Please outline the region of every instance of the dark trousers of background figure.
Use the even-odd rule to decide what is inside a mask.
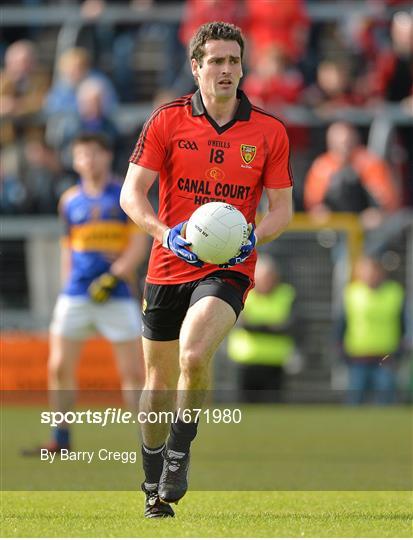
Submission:
[[[396,373],[394,366],[383,363],[375,362],[370,363],[354,362],[349,364],[349,382],[347,400],[350,405],[359,405],[369,400],[382,405],[390,404],[395,401],[396,385]]]
[[[243,403],[271,403],[281,401],[282,395],[282,388],[284,377],[284,371],[282,366],[272,366],[251,364],[253,365],[234,363],[236,368],[237,397],[237,401]]]

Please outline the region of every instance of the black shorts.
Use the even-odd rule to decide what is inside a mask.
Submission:
[[[146,283],[142,310],[143,330],[143,336],[149,339],[159,341],[168,341],[178,339],[182,323],[189,308],[203,297],[212,296],[220,298],[228,303],[234,310],[237,318],[243,308],[246,295],[252,284],[250,279],[246,275],[233,271],[226,270],[214,272],[198,280],[174,285],[162,285]]]

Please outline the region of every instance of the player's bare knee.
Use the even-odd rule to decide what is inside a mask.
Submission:
[[[208,362],[204,355],[199,351],[195,349],[188,349],[183,351],[180,358],[180,362],[181,374],[186,375],[192,377],[196,377],[205,372],[208,368]]]
[[[134,390],[138,389],[142,387],[142,382],[140,377],[136,374],[137,375],[133,374],[132,375],[124,376],[122,378],[122,388],[125,390]]]
[[[121,380],[123,385],[128,385],[126,384],[132,385],[142,380],[144,374],[138,369],[136,365],[131,365],[124,366],[119,366],[119,372]]]
[[[48,368],[48,372],[49,380],[55,381],[60,383],[69,382],[74,379],[74,371],[72,367],[68,363],[65,359],[64,356],[59,354],[60,355],[54,355],[49,359]]]
[[[164,391],[173,390],[176,386],[176,378],[171,376],[170,374],[166,373],[159,369],[148,369],[147,372],[145,385],[145,389],[150,390],[155,390]]]
[[[59,380],[64,377],[65,369],[63,356],[59,355],[54,355],[49,359],[48,366],[48,374],[50,378]]]
[[[181,368],[189,366],[195,369],[204,366],[207,361],[205,351],[200,347],[196,347],[193,346],[189,347],[183,347],[180,356],[180,364]]]

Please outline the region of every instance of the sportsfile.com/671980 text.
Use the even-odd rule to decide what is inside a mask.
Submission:
[[[238,424],[242,421],[242,411],[237,408],[232,409],[228,408],[220,409],[221,408],[203,409],[199,408],[189,409],[179,409],[175,411],[152,411],[148,412],[144,411],[140,411],[136,413],[129,411],[124,411],[120,408],[109,407],[101,411],[98,411],[89,409],[85,411],[68,411],[64,412],[56,411],[42,411],[40,415],[42,424],[46,424],[54,427],[64,424],[91,424],[98,425],[102,427],[112,424],[147,423],[152,424],[169,424],[176,421],[178,417],[185,422],[193,422],[202,421],[208,423],[218,424],[220,423],[229,424],[233,423]]]

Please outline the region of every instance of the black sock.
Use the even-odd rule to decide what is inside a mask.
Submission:
[[[167,448],[177,451],[187,453],[190,449],[190,445],[196,436],[197,432],[198,422],[185,422],[178,417],[176,421],[171,424],[171,429],[169,437],[167,444]]]
[[[151,487],[153,485],[158,484],[162,472],[163,464],[163,451],[165,447],[165,443],[159,447],[155,448],[150,448],[142,444],[142,456],[143,468],[145,475],[145,484],[148,489],[156,489]]]

